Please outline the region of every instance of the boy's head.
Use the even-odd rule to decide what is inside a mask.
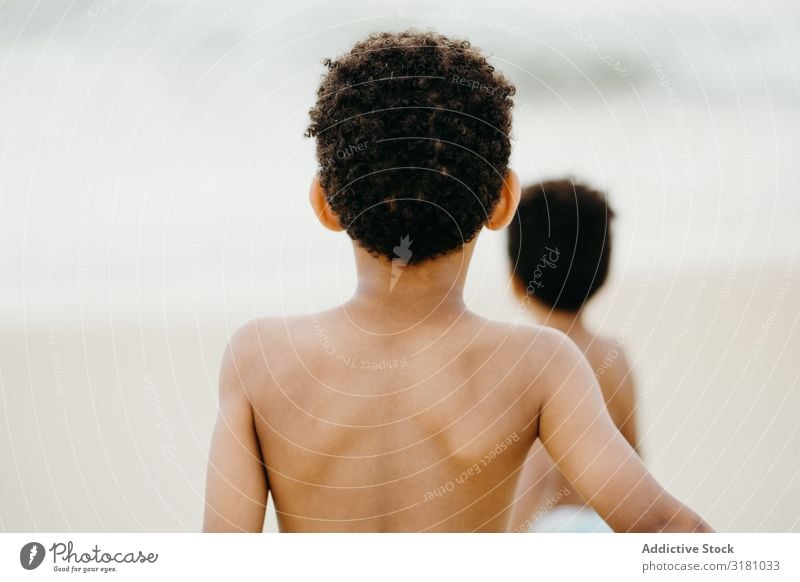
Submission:
[[[511,219],[519,194],[516,178],[508,167],[513,87],[468,41],[448,38],[430,31],[374,34],[337,59],[324,61],[328,70],[320,86],[307,134],[316,138],[319,173],[312,189],[312,203],[326,226],[344,228],[352,239],[372,255],[392,259],[401,240],[411,241],[408,263],[415,264],[455,251],[476,237],[483,225],[498,229]]]
[[[544,182],[529,186],[523,190],[516,218],[509,228],[508,251],[515,288],[519,294],[526,295],[550,308],[573,312],[577,312],[605,282],[608,273],[611,248],[610,222],[614,215],[603,193],[568,179]]]

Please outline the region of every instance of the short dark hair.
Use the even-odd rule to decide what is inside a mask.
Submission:
[[[319,87],[306,135],[315,138],[320,180],[331,207],[349,236],[374,256],[392,258],[395,247],[406,237],[411,240],[409,263],[418,263],[454,251],[475,237],[495,207],[508,167],[513,87],[467,40],[451,39],[436,33],[411,30],[397,33],[387,32],[371,35],[338,59],[323,61],[328,70]]]
[[[524,188],[516,217],[509,227],[508,252],[514,278],[534,298],[553,308],[568,311],[578,311],[604,283],[608,274],[612,240],[610,224],[614,214],[604,193],[569,179],[542,182]]]

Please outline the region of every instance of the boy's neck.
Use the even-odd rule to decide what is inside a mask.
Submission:
[[[394,261],[374,257],[357,245],[354,246],[358,279],[357,289],[348,306],[390,318],[402,326],[427,319],[454,318],[466,311],[463,292],[473,247],[474,241],[460,249],[438,258],[430,260],[418,265],[408,264],[398,257]]]
[[[574,335],[588,332],[583,323],[581,310],[573,312],[569,311],[555,309],[532,301],[531,306],[532,312],[539,322],[546,326],[556,329],[568,335]]]

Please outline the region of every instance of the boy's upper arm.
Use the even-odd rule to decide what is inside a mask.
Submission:
[[[545,374],[539,420],[539,437],[563,475],[615,531],[649,531],[665,529],[684,531],[703,530],[707,527],[700,518],[669,495],[652,477],[634,451],[613,424],[593,372],[581,353],[567,337],[560,334]]]
[[[246,327],[235,334],[224,354],[220,372],[219,391],[220,407],[212,439],[207,476],[205,516],[203,530],[216,532],[235,531],[262,532],[268,489],[268,484],[255,427],[252,406],[245,387],[247,376],[250,372],[248,354],[254,349],[250,342],[255,341],[251,331]]]

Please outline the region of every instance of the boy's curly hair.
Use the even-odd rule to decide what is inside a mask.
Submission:
[[[374,256],[392,258],[394,249],[405,236],[411,239],[409,263],[419,263],[451,252],[474,238],[490,215],[498,199],[509,159],[513,86],[468,41],[448,38],[438,33],[411,31],[373,34],[338,59],[323,61],[329,70],[321,82],[306,134],[316,139],[320,181],[331,207],[350,236]]]

